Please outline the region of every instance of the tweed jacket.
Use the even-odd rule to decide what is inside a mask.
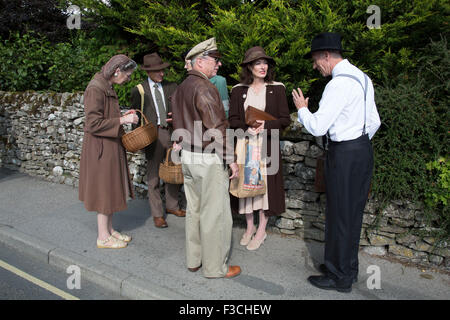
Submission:
[[[157,126],[158,118],[154,101],[150,88],[149,83],[147,79],[141,83],[144,89],[144,114],[150,122]],[[168,112],[172,112],[172,108],[171,97],[173,93],[177,87],[177,84],[170,82],[164,81],[160,84],[162,84],[164,94],[164,98],[166,105],[166,117]],[[136,86],[131,91],[131,108],[136,109],[141,109],[141,96]],[[150,154],[154,152],[155,143],[153,143],[145,149],[145,153],[148,160]],[[169,123],[169,129],[171,133],[172,131],[171,126]],[[139,122],[140,125],[140,119]]]

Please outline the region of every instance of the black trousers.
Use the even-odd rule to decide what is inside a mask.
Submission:
[[[325,232],[325,264],[330,272],[330,276],[341,285],[351,285],[353,277],[358,274],[358,259],[359,243],[362,224],[363,213],[368,196],[372,176],[373,164],[373,149],[367,134],[353,140],[340,142],[329,142],[325,166],[326,193],[327,197]]]

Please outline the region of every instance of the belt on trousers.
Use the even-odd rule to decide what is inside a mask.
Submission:
[[[331,146],[340,146],[354,144],[363,143],[367,141],[370,141],[368,137],[368,134],[365,134],[355,139],[343,141],[332,141],[330,138],[328,141],[328,145]]]

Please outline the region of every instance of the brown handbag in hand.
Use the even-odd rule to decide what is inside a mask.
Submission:
[[[271,120],[275,120],[277,119],[270,114],[264,111],[262,111],[254,107],[250,106],[248,106],[245,112],[245,123],[249,126],[253,128],[257,128],[260,124],[257,123],[256,120],[260,120],[264,121]]]

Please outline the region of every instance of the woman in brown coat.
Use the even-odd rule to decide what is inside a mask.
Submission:
[[[269,216],[280,215],[285,211],[285,195],[281,161],[281,153],[278,147],[278,154],[272,154],[271,147],[271,129],[283,130],[291,123],[285,90],[283,83],[273,81],[273,70],[276,63],[272,57],[267,56],[263,48],[258,46],[246,51],[242,64],[241,83],[233,87],[231,92],[230,113],[229,117],[230,127],[234,129],[241,129],[256,137],[267,128],[267,142],[260,137],[258,144],[267,146],[267,159],[272,159],[270,171],[264,165],[261,170],[266,182],[266,194],[259,196],[239,199],[232,197],[232,203],[233,211],[246,215],[247,228],[239,244],[247,246],[247,250],[257,250],[264,241],[267,235],[265,231]],[[271,114],[277,120],[258,121],[260,125],[256,128],[251,128],[245,124],[245,111],[249,105]],[[253,211],[259,211],[259,224],[258,229],[254,226]],[[278,162],[273,160],[278,156]]]
[[[84,94],[85,120],[83,142],[80,165],[79,192],[79,199],[84,202],[85,208],[89,211],[97,212],[98,235],[97,248],[122,248],[127,246],[127,242],[131,241],[131,237],[113,230],[112,223],[112,216],[114,212],[122,211],[127,208],[126,201],[128,197],[134,198],[128,167],[125,150],[121,142],[121,136],[125,133],[121,124],[138,123],[138,118],[134,110],[121,115],[117,96],[112,86],[114,84],[122,84],[129,80],[132,73],[136,67],[136,63],[124,55],[115,55],[102,68],[101,72],[97,73],[89,83]]]

